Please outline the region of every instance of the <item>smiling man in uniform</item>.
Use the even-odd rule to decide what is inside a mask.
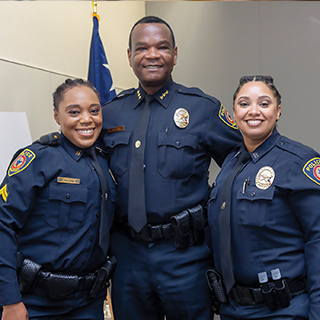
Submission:
[[[205,241],[206,212],[204,208],[207,202],[209,187],[207,176],[211,158],[220,166],[226,156],[241,140],[240,132],[221,103],[215,98],[207,95],[197,88],[188,88],[173,81],[171,74],[177,60],[177,49],[173,32],[169,25],[160,18],[149,16],[141,19],[133,27],[130,33],[128,55],[129,63],[139,81],[138,89],[125,90],[103,108],[104,124],[103,140],[110,157],[110,165],[118,185],[118,198],[113,232],[111,238],[111,250],[118,262],[112,285],[112,296],[115,319],[120,320],[163,320],[165,315],[167,320],[182,319],[212,320],[211,297],[206,283],[205,272],[212,265],[211,252]]]

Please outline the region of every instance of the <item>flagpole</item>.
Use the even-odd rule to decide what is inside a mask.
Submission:
[[[97,14],[97,1],[92,1],[93,13]]]
[[[100,18],[98,14],[97,13],[97,1],[92,1],[92,6],[93,10],[92,17],[96,16],[99,22],[100,22]]]

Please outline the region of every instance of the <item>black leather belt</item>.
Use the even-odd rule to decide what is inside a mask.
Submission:
[[[152,242],[163,238],[166,239],[170,239],[174,237],[173,227],[171,223],[162,224],[158,225],[152,225],[148,224],[138,233],[127,223],[122,221],[118,219],[114,219],[114,224],[115,228],[120,230],[124,232],[126,236],[130,237],[130,238],[138,240],[142,240],[146,242]]]
[[[40,271],[38,280],[37,285],[42,288],[48,290],[49,287],[60,287],[64,288],[64,290],[68,292],[85,291],[91,290],[96,279],[96,275],[94,273],[90,273],[84,276],[70,275],[61,274],[57,273],[53,273],[46,271]]]
[[[261,288],[246,287],[238,285],[234,285],[229,294],[229,297],[243,306],[256,305],[265,302],[266,300]],[[306,278],[301,279],[297,279],[287,282],[290,293],[292,298],[299,295],[307,292]]]

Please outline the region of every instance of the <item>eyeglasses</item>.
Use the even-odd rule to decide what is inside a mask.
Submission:
[[[270,76],[265,76],[258,75],[254,76],[244,76],[240,78],[240,84],[248,82],[257,81],[261,81],[267,83],[273,84],[273,78]]]

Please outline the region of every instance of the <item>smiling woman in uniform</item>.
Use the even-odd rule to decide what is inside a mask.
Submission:
[[[5,178],[1,185],[0,210],[0,242],[4,245],[0,258],[0,298],[2,309],[2,320],[48,319],[52,320],[63,319],[103,319],[103,302],[106,296],[106,287],[103,283],[96,291],[93,286],[100,285],[96,273],[102,266],[111,263],[107,259],[109,232],[113,216],[113,203],[115,199],[115,186],[108,172],[108,163],[105,155],[96,142],[102,127],[102,115],[99,94],[90,82],[79,79],[68,79],[53,93],[54,118],[61,127],[61,134],[55,133],[44,136],[31,145],[18,151],[9,167]]]
[[[320,163],[320,155],[311,148],[282,136],[275,127],[281,113],[281,96],[270,76],[250,76],[241,78],[239,86],[234,95],[234,118],[243,136],[243,143],[240,148],[227,157],[217,178],[215,186],[211,192],[208,207],[208,217],[212,238],[215,266],[216,271],[222,276],[228,297],[227,302],[220,304],[221,319],[318,319],[320,312],[320,279],[319,275],[320,255],[320,177],[319,173]]]

